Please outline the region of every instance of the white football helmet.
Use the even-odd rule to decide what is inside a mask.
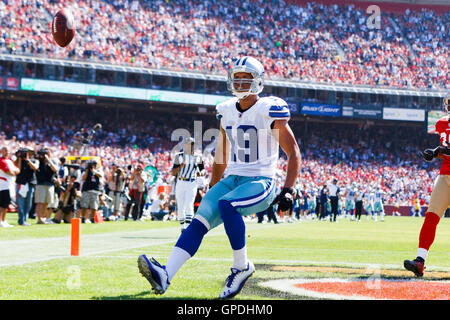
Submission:
[[[263,89],[264,67],[259,61],[254,58],[247,56],[245,56],[236,60],[231,67],[228,73],[227,86],[229,91],[239,99],[243,99],[253,94],[257,94],[261,93]],[[234,75],[240,72],[250,73],[253,77],[253,79],[234,79]],[[239,86],[245,83],[249,83],[250,85],[249,89],[235,89],[241,87]]]

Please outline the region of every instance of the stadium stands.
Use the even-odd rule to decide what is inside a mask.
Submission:
[[[357,85],[443,89],[448,87],[448,36],[449,12],[438,14],[431,10],[398,12],[382,12],[380,29],[371,29],[367,22],[368,14],[360,8],[350,5],[251,0],[240,1],[234,0],[224,2],[175,0],[167,1],[65,1],[64,5],[72,9],[77,20],[77,36],[69,50],[58,48],[53,43],[49,29],[52,16],[63,4],[56,1],[47,0],[31,1],[26,0],[14,1],[0,0],[1,24],[0,51],[63,59],[85,60],[175,70],[190,70],[199,72],[224,74],[233,58],[243,54],[251,55],[261,60],[266,67],[268,78]]]

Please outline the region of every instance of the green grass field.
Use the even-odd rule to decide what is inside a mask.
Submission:
[[[17,226],[17,215],[8,213],[7,218],[14,228],[0,228],[0,299],[106,300],[111,299],[216,299],[221,291],[232,263],[232,252],[223,227],[218,227],[207,234],[197,254],[187,262],[173,280],[167,292],[161,296],[154,295],[147,281],[138,273],[136,259],[142,253],[155,257],[160,263],[165,263],[179,235],[178,222],[127,221],[82,225],[81,255],[77,257],[70,256],[70,225],[35,225],[28,227]],[[304,221],[300,223],[258,224],[253,221],[247,222],[247,237],[248,257],[254,262],[257,271],[235,299],[303,299],[299,297],[260,287],[260,282],[272,279],[290,278],[351,277],[345,273],[324,274],[318,271],[288,271],[284,272],[271,270],[274,266],[338,266],[365,269],[381,268],[395,270],[403,270],[403,260],[415,258],[419,232],[424,218],[400,217],[387,217],[385,222],[367,221],[364,216],[360,223],[341,219],[338,224],[325,221]],[[427,272],[438,271],[450,272],[450,219],[442,219],[438,226],[437,234],[427,262]]]

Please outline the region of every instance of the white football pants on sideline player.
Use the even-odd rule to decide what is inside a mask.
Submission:
[[[194,204],[195,198],[197,191],[197,185],[196,181],[186,181],[178,180],[176,185],[175,196],[176,194],[177,216],[179,221],[182,229],[186,228],[192,220],[194,213]]]

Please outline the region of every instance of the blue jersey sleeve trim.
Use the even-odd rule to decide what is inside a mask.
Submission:
[[[290,113],[288,112],[281,113],[269,112],[269,116],[275,118],[286,118],[290,117]]]

